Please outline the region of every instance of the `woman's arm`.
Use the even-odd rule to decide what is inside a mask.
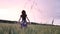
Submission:
[[[21,15],[18,21],[18,23],[20,23],[21,17]]]
[[[20,23],[21,18],[20,16],[19,21]]]
[[[28,16],[27,19],[31,25],[29,18],[28,20]]]

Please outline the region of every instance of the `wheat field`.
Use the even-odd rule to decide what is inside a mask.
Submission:
[[[21,28],[20,24],[14,24],[4,23],[0,23],[0,34],[60,34],[60,26],[53,26],[41,25],[35,25],[31,24],[27,26],[29,27],[25,28]]]

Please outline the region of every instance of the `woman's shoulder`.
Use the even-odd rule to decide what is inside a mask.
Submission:
[[[20,15],[21,17],[24,16],[28,16],[26,15]]]
[[[22,17],[22,15],[19,16]]]

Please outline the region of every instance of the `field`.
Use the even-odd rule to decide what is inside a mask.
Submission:
[[[19,24],[12,24],[4,23],[0,23],[0,34],[60,34],[60,26],[56,26],[48,25],[35,25],[31,24],[29,25],[27,26],[29,27],[25,28],[22,29]]]

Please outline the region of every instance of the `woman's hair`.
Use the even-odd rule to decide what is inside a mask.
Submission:
[[[24,10],[22,10],[22,15],[26,15],[26,11]]]

